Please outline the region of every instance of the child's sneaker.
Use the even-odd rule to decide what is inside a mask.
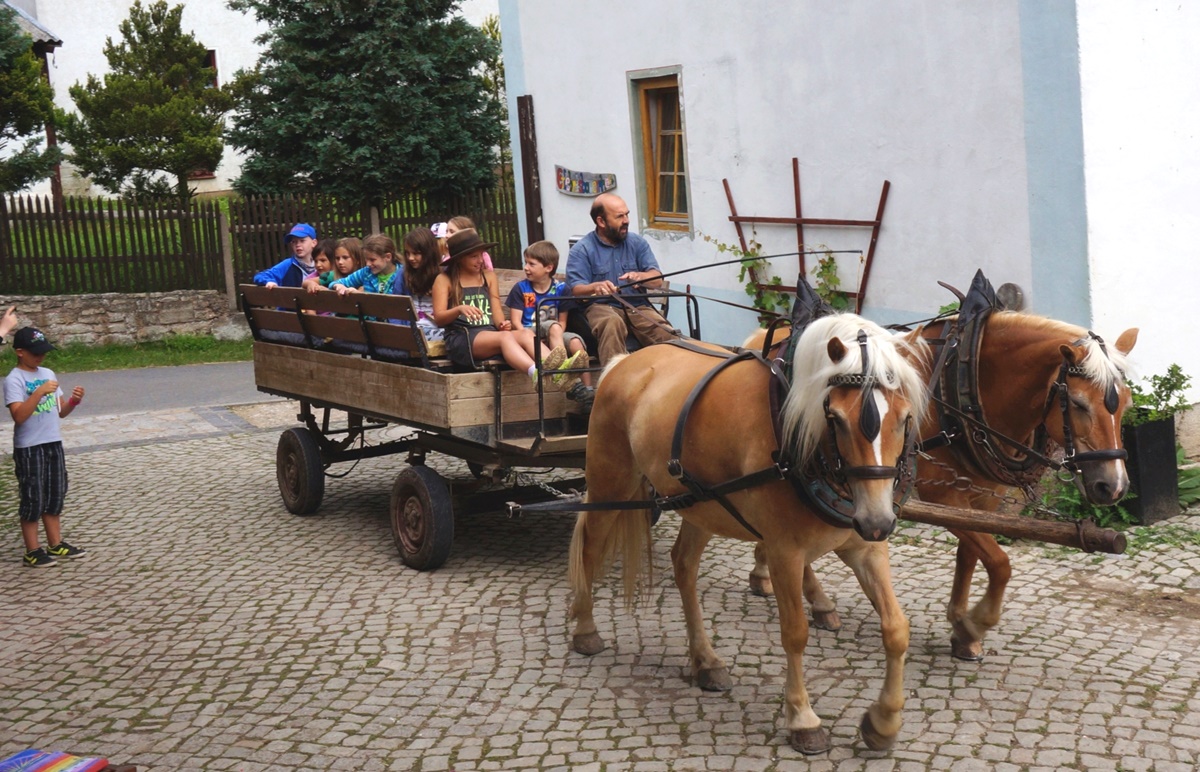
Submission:
[[[85,557],[87,553],[85,549],[71,545],[63,540],[58,545],[48,547],[47,551],[53,558],[61,558],[76,559]]]
[[[57,561],[49,554],[45,548],[40,547],[33,550],[27,551],[24,556],[23,562],[26,567],[41,568],[57,566]]]
[[[567,358],[567,352],[563,346],[557,346],[548,353],[543,360],[540,371],[544,372],[548,372],[559,369]]]
[[[566,393],[567,398],[578,403],[583,414],[586,415],[590,414],[593,405],[595,390],[585,385],[581,382],[576,382]]]
[[[561,363],[557,370],[566,370],[586,367],[588,363],[588,355],[585,349],[581,349]],[[578,373],[559,373],[554,375],[552,379],[555,384],[565,388],[569,388],[580,382]]]

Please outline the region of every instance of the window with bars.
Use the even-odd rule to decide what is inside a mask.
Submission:
[[[680,96],[679,73],[631,80],[640,121],[640,138],[643,161],[645,210],[649,227],[685,230],[689,227],[690,217],[687,177],[686,146]]]

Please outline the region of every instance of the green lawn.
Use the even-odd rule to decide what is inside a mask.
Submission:
[[[72,373],[89,371],[252,360],[252,340],[236,341],[221,341],[209,336],[186,336],[180,335],[154,342],[130,345],[115,345],[92,346],[77,344],[62,346],[48,355],[45,365],[53,370]],[[0,355],[0,373],[5,374],[15,366],[15,355],[10,347],[6,347]]]

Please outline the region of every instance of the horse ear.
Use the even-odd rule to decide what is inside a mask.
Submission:
[[[1136,343],[1139,332],[1139,328],[1131,328],[1122,333],[1116,342],[1115,346],[1117,350],[1126,355],[1130,353]]]
[[[1068,345],[1064,344],[1060,346],[1060,351],[1064,359],[1072,366],[1078,364],[1076,353],[1073,348]]]
[[[829,340],[827,347],[828,354],[834,363],[840,362],[846,354],[846,348],[839,338],[834,337]]]

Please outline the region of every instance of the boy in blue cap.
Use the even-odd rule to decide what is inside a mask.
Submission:
[[[317,273],[312,254],[317,242],[317,232],[311,225],[304,223],[297,223],[285,237],[284,241],[292,252],[292,256],[270,268],[257,273],[253,278],[253,282],[257,285],[269,287],[281,286],[288,287],[301,287],[305,279],[316,277]]]
[[[75,386],[69,400],[65,401],[55,373],[42,365],[47,353],[56,349],[40,331],[29,326],[16,331],[13,342],[17,365],[4,380],[4,399],[14,421],[14,464],[20,492],[19,519],[26,550],[22,563],[29,568],[55,567],[57,558],[79,559],[86,555],[86,550],[69,544],[62,539],[60,520],[68,485],[59,419],[70,414],[83,398],[84,388]],[[48,543],[46,547],[39,546],[38,521],[43,523]]]

